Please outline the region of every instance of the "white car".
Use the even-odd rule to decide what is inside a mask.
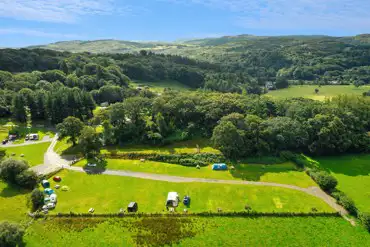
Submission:
[[[90,167],[96,167],[97,165],[96,164],[88,163],[87,166]]]

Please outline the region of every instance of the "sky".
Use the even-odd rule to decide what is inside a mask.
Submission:
[[[242,34],[263,35],[321,35],[346,36],[364,33],[370,33],[370,0],[0,0],[0,47],[22,47],[32,45],[45,44],[59,41],[78,40],[113,39],[142,41],[171,41]]]

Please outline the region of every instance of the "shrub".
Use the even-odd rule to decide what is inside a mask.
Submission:
[[[367,230],[368,231],[370,232],[370,214],[368,213],[360,213],[359,216],[359,218],[361,222]]]
[[[354,201],[350,198],[344,193],[340,191],[336,191],[330,194],[337,200],[338,204],[342,205],[351,215],[357,216],[358,212],[358,210],[356,206],[355,205]]]
[[[15,160],[11,159],[7,159],[3,161],[2,161],[0,165],[0,178],[9,183],[17,184],[17,179],[16,181],[17,175],[18,175],[29,168],[28,164],[24,161]]]
[[[38,182],[38,178],[37,174],[33,171],[29,170],[25,170],[16,176],[16,183],[20,186],[27,189],[31,189],[35,188]]]
[[[44,204],[44,197],[43,192],[36,188],[36,189],[33,190],[30,196],[30,200],[33,212],[41,208]]]
[[[17,224],[7,222],[3,222],[1,223],[0,224],[0,246],[8,247],[21,245],[23,242],[23,237],[25,232],[24,229]]]
[[[328,173],[329,172],[312,170],[310,171],[308,171],[308,173],[317,183],[324,191],[329,192],[333,191],[337,185],[338,183],[337,179]]]

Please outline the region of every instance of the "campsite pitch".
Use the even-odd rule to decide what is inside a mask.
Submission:
[[[116,170],[123,170],[148,173],[163,174],[174,176],[201,178],[211,178],[225,180],[242,180],[280,183],[294,185],[305,188],[318,185],[303,171],[298,171],[293,163],[289,162],[278,164],[265,165],[259,164],[241,164],[235,165],[235,170],[221,171],[213,171],[211,165],[198,169],[195,167],[189,167],[173,164],[150,161],[141,162],[137,160],[107,159],[104,163],[104,167],[101,168]],[[83,160],[75,164],[74,166],[85,167],[89,161]]]
[[[190,207],[188,208],[189,212],[201,212],[210,211],[217,212],[219,207],[224,211],[244,211],[247,204],[253,210],[260,212],[312,212],[313,208],[320,212],[333,212],[333,209],[320,199],[306,194],[302,192],[278,187],[243,185],[210,184],[204,183],[173,183],[125,177],[102,175],[91,175],[70,171],[62,171],[59,175],[63,178],[61,186],[66,185],[71,189],[66,192],[59,192],[58,197],[59,201],[54,213],[62,212],[66,213],[70,212],[85,213],[91,208],[95,208],[95,213],[118,213],[120,208],[125,209],[130,202],[137,202],[139,206],[139,212],[166,212],[165,204],[168,192],[174,191],[179,193],[181,199],[188,194],[192,198]],[[186,207],[181,203],[177,211],[182,212]],[[52,189],[55,183],[51,182]]]
[[[34,144],[30,145],[14,147],[9,147],[3,148],[6,150],[6,154],[9,158],[27,160],[30,166],[34,166],[38,165],[43,164],[44,160],[44,155],[50,144],[50,142],[46,142],[44,143]],[[25,156],[21,157],[22,153]]]

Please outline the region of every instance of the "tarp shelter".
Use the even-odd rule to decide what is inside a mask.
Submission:
[[[219,164],[213,164],[212,169],[213,170],[226,170],[228,169],[226,164],[222,163],[217,163]]]
[[[127,211],[130,212],[137,212],[138,210],[138,204],[135,202],[130,202],[127,208]]]
[[[48,180],[43,180],[41,183],[44,188],[49,188],[50,186],[50,184]]]
[[[169,192],[168,195],[166,203],[167,208],[168,207],[177,207],[180,201],[180,198],[177,192]]]
[[[48,188],[47,187],[44,191],[45,194],[49,195],[54,194],[54,191],[52,189]]]

